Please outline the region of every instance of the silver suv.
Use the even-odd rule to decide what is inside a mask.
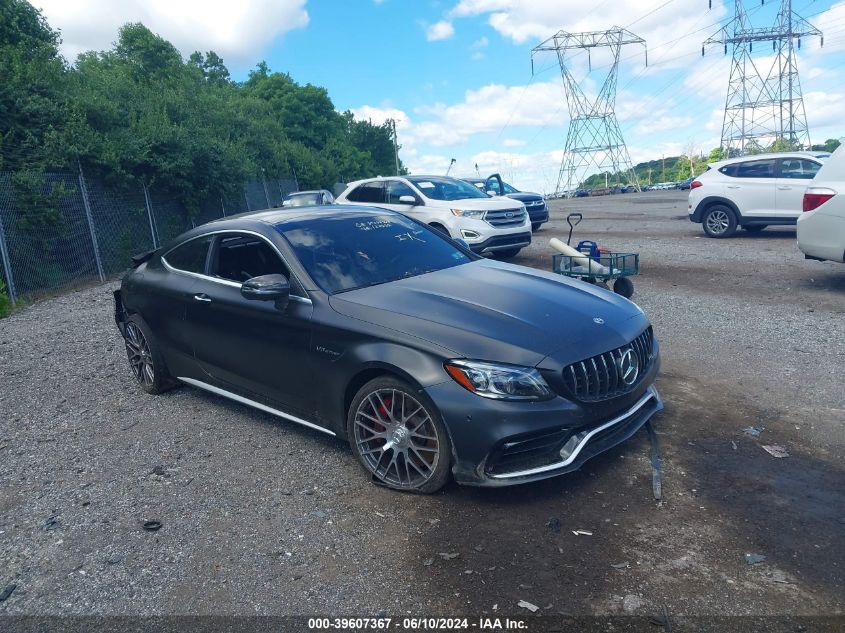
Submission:
[[[769,225],[794,225],[801,213],[804,191],[821,167],[822,161],[831,154],[824,152],[794,152],[788,153],[750,155],[713,163],[690,184],[689,205],[689,220],[703,225],[704,232],[710,237],[720,238],[732,236],[739,226],[750,232],[760,231]]]

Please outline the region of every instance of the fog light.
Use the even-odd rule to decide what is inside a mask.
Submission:
[[[461,229],[461,234],[463,238],[468,239],[475,239],[480,237],[480,234],[472,230]]]

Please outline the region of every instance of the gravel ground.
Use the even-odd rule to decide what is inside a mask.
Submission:
[[[111,283],[43,301],[0,322],[0,589],[16,586],[0,607],[5,614],[292,614],[401,615],[508,614],[531,616],[516,603],[523,599],[541,607],[538,614],[651,615],[664,608],[681,615],[844,614],[845,479],[842,468],[845,409],[845,265],[805,261],[795,247],[794,230],[778,229],[712,241],[686,219],[686,196],[673,191],[553,202],[552,218],[515,262],[549,269],[548,237],[566,235],[565,212],[580,210],[585,216],[574,236],[641,253],[642,269],[633,298],[649,313],[662,344],[663,372],[658,384],[668,407],[655,419],[664,455],[664,502],[656,505],[650,496],[649,442],[644,433],[591,462],[578,473],[533,485],[495,491],[451,487],[432,497],[407,496],[372,486],[343,443],[191,388],[148,397],[133,384],[111,313]],[[776,460],[761,448],[772,443],[786,447],[790,457]],[[163,523],[156,533],[141,529],[147,519]],[[747,552],[767,556],[760,564],[747,564]],[[758,438],[743,433],[743,427],[765,427]]]

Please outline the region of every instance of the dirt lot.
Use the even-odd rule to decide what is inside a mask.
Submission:
[[[413,615],[514,614],[533,618],[539,615],[656,615],[664,606],[671,615],[845,614],[845,265],[803,261],[792,229],[712,241],[686,219],[686,195],[668,191],[553,203],[552,220],[515,262],[549,269],[548,238],[566,234],[565,212],[584,214],[575,239],[594,239],[614,249],[641,252],[642,274],[633,297],[651,318],[662,345],[663,371],[658,384],[667,408],[655,421],[664,454],[664,503],[654,503],[646,432],[593,461],[580,472],[539,484],[491,491],[451,486],[432,498],[403,495],[372,486],[343,443],[187,387],[158,397],[144,395],[132,383],[108,296],[113,284],[46,300],[0,322],[0,590],[15,584],[13,593],[0,603],[0,614],[286,614]],[[775,459],[761,447],[779,444],[790,457]],[[141,523],[152,518],[164,524],[158,533],[141,530]],[[536,616],[516,606],[520,599],[541,607]],[[745,554],[767,557],[752,565]],[[764,428],[757,438],[743,428]]]

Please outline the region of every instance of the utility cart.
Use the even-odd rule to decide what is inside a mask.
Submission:
[[[570,244],[574,227],[582,220],[582,213],[572,213],[567,216],[567,222],[570,227],[568,239],[566,245],[553,237],[550,244],[560,253],[553,255],[553,272],[609,288],[612,281],[612,290],[623,297],[630,298],[633,294],[634,286],[629,277],[639,274],[639,253],[631,253],[611,252],[601,248],[594,242],[586,240],[579,242],[574,248]]]

